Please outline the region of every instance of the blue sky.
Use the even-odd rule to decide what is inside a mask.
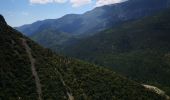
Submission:
[[[5,18],[9,25],[13,26],[13,27],[22,25],[32,23],[39,20],[49,19],[53,19],[58,18],[66,14],[74,13],[75,14],[81,14],[92,9],[97,6],[99,6],[111,4],[122,2],[122,0],[0,0],[0,14],[2,14]]]

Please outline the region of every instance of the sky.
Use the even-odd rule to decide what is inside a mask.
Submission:
[[[46,19],[54,19],[59,18],[67,14],[81,14],[87,11],[91,10],[96,7],[117,3],[119,3],[124,1],[126,0],[0,0],[0,14],[2,14],[5,18],[8,24],[14,27],[21,26],[21,25],[33,23],[33,22]]]

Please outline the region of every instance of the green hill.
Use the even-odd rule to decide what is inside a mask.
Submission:
[[[69,46],[65,48],[65,54],[91,62],[104,66],[111,66],[115,71],[124,75],[131,79],[135,80],[139,82],[144,83],[155,85],[167,91],[168,94],[170,94],[170,51],[170,9],[163,12],[155,15],[151,17],[146,17],[142,19],[136,21],[124,23],[124,24],[101,32],[91,37],[81,40],[76,44]]]
[[[2,21],[0,21],[0,100],[114,100],[164,100],[165,98],[145,88],[141,85],[133,81],[127,79],[113,72],[113,71],[84,62],[70,58],[54,54],[53,52],[38,45],[29,39],[23,36],[17,31],[12,28]]]

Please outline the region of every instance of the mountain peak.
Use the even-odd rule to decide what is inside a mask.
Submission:
[[[7,24],[3,16],[1,14],[0,16],[0,23],[2,23]]]

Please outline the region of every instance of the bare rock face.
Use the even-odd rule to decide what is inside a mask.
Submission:
[[[3,16],[1,14],[0,16],[0,23],[2,23],[7,24]]]

